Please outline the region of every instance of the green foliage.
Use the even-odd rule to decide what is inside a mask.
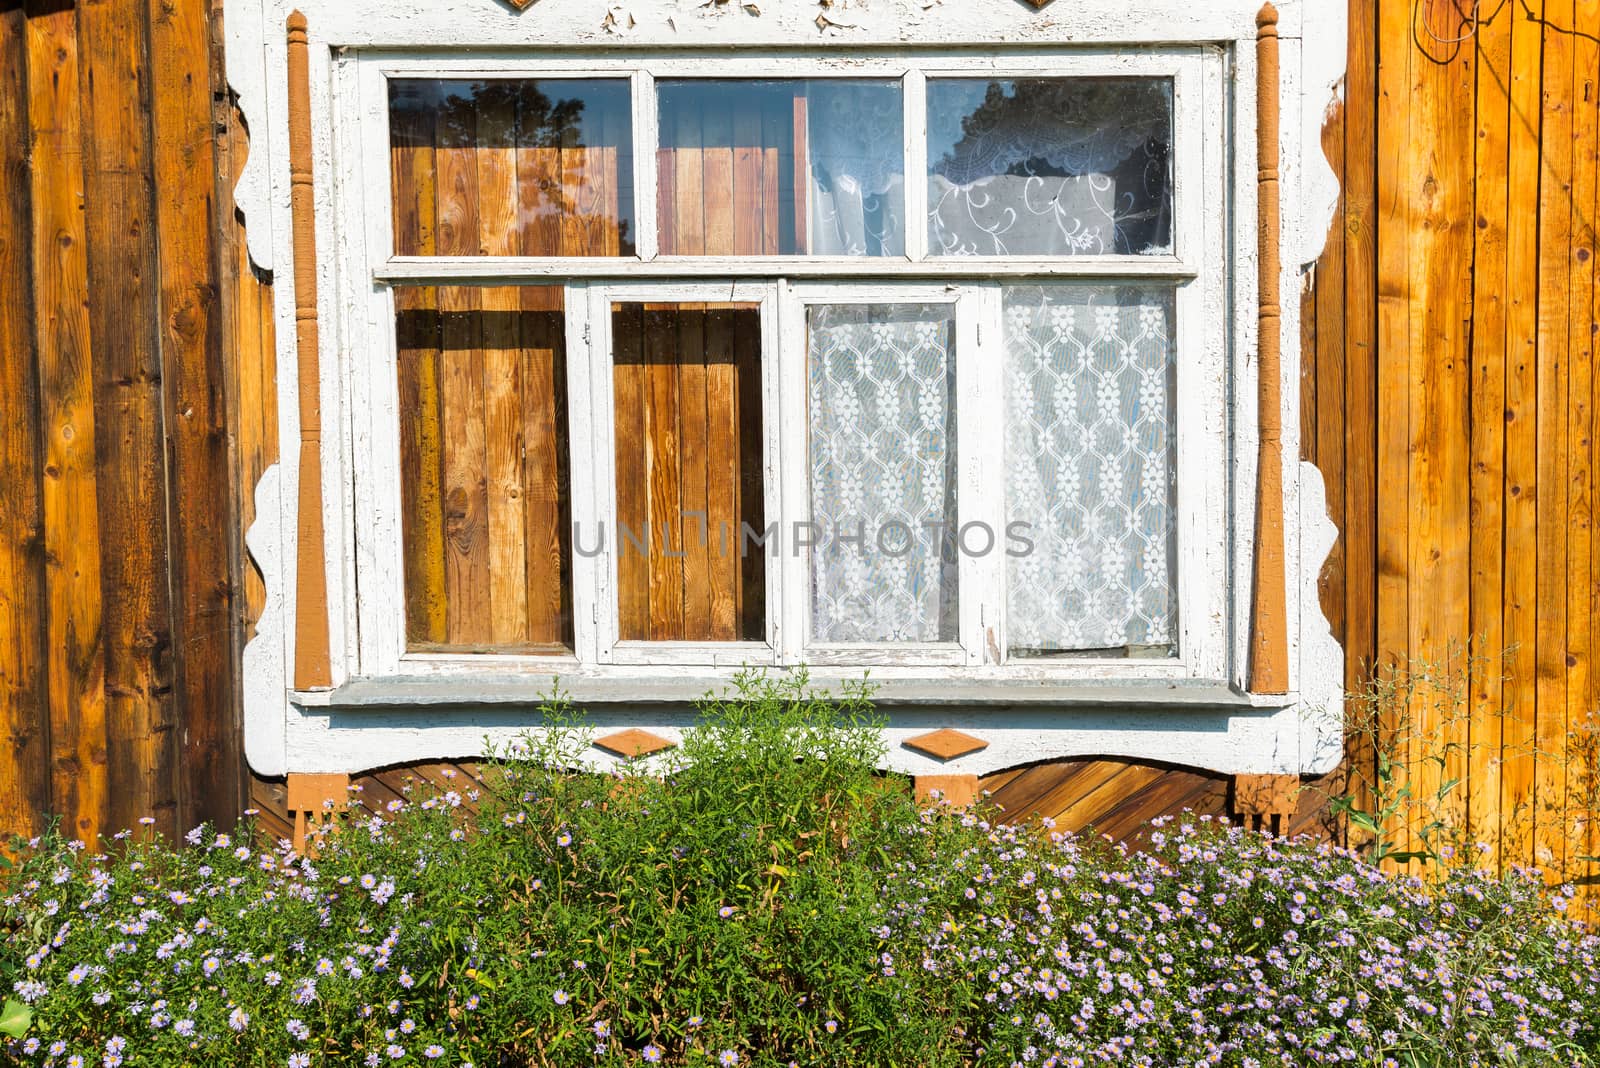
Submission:
[[[1388,878],[1345,851],[1284,843],[1193,819],[1153,830],[1149,852],[1136,854],[1039,828],[998,827],[990,810],[918,809],[902,782],[878,774],[884,742],[864,688],[835,701],[811,693],[804,678],[747,674],[727,697],[707,698],[678,750],[602,775],[577,772],[592,753],[588,728],[560,694],[546,703],[543,728],[489,767],[483,783],[352,809],[304,858],[242,826],[231,836],[200,827],[175,847],[139,831],[97,857],[53,834],[19,847],[19,866],[0,874],[0,972],[9,994],[0,1025],[0,1064],[87,1066],[554,1065],[635,1064],[846,1065],[1072,1063],[1283,1065],[1322,1062],[1326,1050],[1349,1050],[1348,1063],[1377,1066],[1447,1051],[1450,1064],[1593,1065],[1600,1027],[1584,993],[1600,983],[1599,941],[1565,922],[1530,881],[1456,872],[1440,885]]]

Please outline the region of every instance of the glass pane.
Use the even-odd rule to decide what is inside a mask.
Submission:
[[[1171,204],[1172,88],[1168,79],[933,79],[928,82],[928,230],[931,255],[995,255],[1157,254],[1171,252]]]
[[[818,543],[811,551],[812,637],[821,642],[954,642],[957,638],[956,482],[954,310],[950,304],[815,305],[808,310],[811,514]]]
[[[1174,423],[1173,295],[1169,289],[1064,284],[1005,288],[1007,531],[1011,538],[1007,621],[1011,656],[1071,654],[1171,656],[1175,640]]]
[[[764,498],[762,444],[760,307],[755,304],[620,303],[612,305],[615,415],[619,636],[624,640],[689,641],[765,641]]]
[[[395,249],[396,255],[487,256],[628,256],[635,255],[630,84],[625,80],[394,80],[389,83]]]
[[[403,539],[407,639],[410,649],[429,651],[557,652],[572,648],[571,571],[563,293],[561,286],[448,287],[396,287]]]
[[[669,255],[904,255],[904,177],[901,91],[897,81],[835,80],[664,81],[659,83],[659,186],[660,252]]]

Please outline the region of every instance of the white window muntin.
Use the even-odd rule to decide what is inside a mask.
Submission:
[[[382,676],[499,672],[548,674],[604,665],[647,674],[765,662],[887,668],[991,674],[1010,679],[1227,678],[1230,375],[1228,278],[1229,202],[1225,65],[1219,49],[1180,48],[1132,53],[1009,54],[996,58],[928,54],[911,67],[902,59],[667,57],[602,65],[591,59],[530,59],[524,55],[422,60],[351,52],[334,67],[335,157],[343,167],[336,210],[367,224],[336,228],[342,287],[340,400],[351,417],[341,445],[353,493],[338,495],[356,546],[342,583],[363,596],[345,599],[348,676]],[[872,279],[833,291],[860,301],[873,285],[888,293],[895,278],[929,284],[897,290],[929,303],[940,279],[959,291],[967,350],[995,367],[1004,359],[1001,284],[1084,281],[1175,285],[1178,656],[1172,660],[1064,659],[1005,664],[1004,558],[987,566],[963,562],[959,650],[807,646],[806,564],[781,557],[769,562],[767,643],[617,643],[614,559],[573,557],[574,655],[413,653],[405,651],[399,498],[398,397],[392,285],[412,283],[554,284],[565,280],[573,515],[592,526],[615,509],[612,460],[608,407],[594,407],[595,367],[610,368],[610,345],[597,343],[600,302],[614,299],[761,301],[764,362],[801,375],[799,390],[764,373],[763,404],[783,418],[766,420],[764,447],[769,510],[775,495],[787,506],[772,514],[793,515],[794,481],[781,479],[771,451],[782,434],[782,454],[805,469],[804,422],[791,429],[793,404],[805,405],[804,302],[824,302],[822,280],[848,275]],[[1174,79],[1174,255],[1063,256],[1046,259],[865,257],[654,257],[655,77],[878,77],[897,74],[916,89],[905,93],[908,199],[926,171],[925,77],[1167,76]],[[631,78],[640,256],[612,258],[392,257],[387,80],[391,77]],[[958,393],[970,414],[958,423],[959,440],[976,445],[978,409],[998,420],[1004,400],[961,377],[963,341],[958,339]],[[962,451],[962,485],[1000,486],[997,467],[979,476],[967,464],[1000,464],[1003,445]],[[701,284],[695,279],[715,274],[772,279],[730,299],[730,282]],[[925,254],[925,230],[908,224],[909,251]],[[1003,518],[1003,500],[981,499],[984,512]],[[622,276],[633,288],[602,284]]]

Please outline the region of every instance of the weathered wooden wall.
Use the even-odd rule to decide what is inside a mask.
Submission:
[[[262,350],[262,289],[232,240],[231,178],[243,149],[221,73],[218,0],[0,0],[0,732],[0,833],[35,830],[54,812],[73,836],[90,838],[149,816],[168,834],[203,818],[232,819],[244,787],[234,686],[243,599],[239,595],[242,464],[257,469],[270,443],[270,390],[238,378],[264,373],[248,356]],[[237,450],[229,433],[243,422],[250,445]]]
[[[1460,777],[1444,806],[1505,864],[1535,864],[1593,884],[1595,788],[1594,743],[1600,547],[1591,526],[1595,431],[1597,124],[1600,119],[1600,8],[1598,0],[1352,0],[1346,107],[1326,128],[1325,147],[1341,173],[1345,198],[1307,295],[1304,451],[1327,476],[1330,509],[1344,534],[1324,575],[1324,604],[1347,651],[1353,690],[1367,667],[1437,662],[1468,649],[1489,664],[1470,688],[1462,717],[1418,706],[1409,751],[1422,795]],[[1352,746],[1350,760],[1372,763],[1371,745]],[[1428,750],[1448,753],[1443,768],[1420,760]]]

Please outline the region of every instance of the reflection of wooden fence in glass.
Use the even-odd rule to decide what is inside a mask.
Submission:
[[[744,524],[760,536],[763,524],[760,308],[749,304],[623,304],[612,309],[617,529],[606,533],[617,551],[619,636],[623,640],[724,641],[765,640],[765,550],[742,539]]]

